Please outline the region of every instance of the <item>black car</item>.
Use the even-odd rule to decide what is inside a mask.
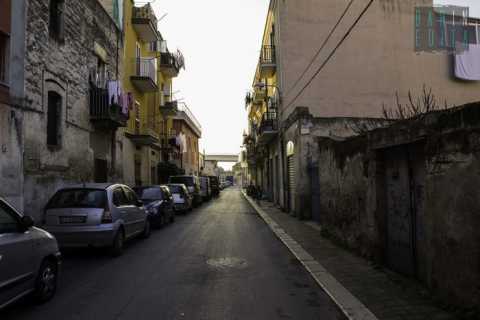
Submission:
[[[145,209],[149,215],[150,221],[154,227],[160,227],[168,223],[172,223],[175,219],[174,204],[173,198],[167,186],[154,185],[156,186],[150,186],[138,187],[134,188],[134,190],[140,199],[143,201]]]
[[[219,196],[220,192],[220,185],[219,178],[216,176],[209,176],[210,183],[212,196],[216,197]]]

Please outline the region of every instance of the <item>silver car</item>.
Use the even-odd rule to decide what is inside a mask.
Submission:
[[[20,214],[4,200],[0,197],[0,309],[26,295],[32,293],[38,301],[44,302],[52,298],[56,292],[58,272],[61,260],[57,242],[53,236],[44,230],[34,227],[32,218]]]
[[[82,246],[109,247],[111,252],[115,256],[122,254],[125,241],[139,235],[147,239],[150,235],[150,222],[142,202],[137,197],[134,191],[127,186],[119,184],[85,184],[83,185],[59,190],[48,203],[45,209],[44,227],[56,237],[61,247],[77,247]]]

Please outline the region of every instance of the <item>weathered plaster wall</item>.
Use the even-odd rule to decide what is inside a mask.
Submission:
[[[387,263],[388,249],[386,242],[388,213],[385,204],[387,193],[385,184],[385,160],[382,155],[396,145],[404,150],[415,150],[409,153],[410,165],[418,164],[422,174],[416,176],[414,195],[421,205],[416,205],[414,218],[416,237],[414,248],[417,278],[422,281],[446,303],[466,308],[480,305],[480,239],[478,231],[480,227],[480,202],[477,192],[480,186],[480,113],[478,105],[469,105],[453,111],[434,113],[423,119],[402,122],[385,129],[377,129],[364,136],[341,141],[322,138],[318,140],[319,150],[318,154],[320,189],[320,221],[327,234],[358,253],[374,260]]]

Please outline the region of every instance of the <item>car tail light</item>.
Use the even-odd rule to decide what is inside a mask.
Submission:
[[[113,222],[113,219],[110,211],[106,210],[105,210],[102,215],[101,223],[104,224],[108,224]]]

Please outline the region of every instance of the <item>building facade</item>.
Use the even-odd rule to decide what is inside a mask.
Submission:
[[[21,161],[9,170],[15,177],[16,184],[21,184],[22,201],[25,213],[39,219],[44,206],[53,193],[60,187],[84,181],[94,181],[99,171],[99,164],[103,170],[102,174],[109,180],[121,179],[121,162],[118,156],[116,134],[118,128],[125,125],[127,115],[123,114],[119,104],[109,102],[108,92],[100,86],[108,80],[118,80],[123,68],[121,57],[122,36],[118,27],[99,3],[95,0],[77,2],[63,1],[32,0],[28,1],[12,1],[12,12],[16,18],[12,20],[11,59],[10,100],[16,111],[9,116],[10,126],[7,145],[19,144],[15,149],[22,154]],[[17,157],[8,155],[7,162]],[[12,135],[15,126],[17,133]]]
[[[181,149],[180,153],[171,160],[187,175],[200,175],[201,172],[200,161],[199,140],[202,135],[202,128],[200,124],[193,114],[186,105],[181,105],[178,110],[175,116],[173,116],[173,127],[172,132],[175,136],[179,137]]]
[[[415,5],[432,6],[432,1],[406,1],[386,3],[377,0],[367,8],[368,1],[356,2],[346,10],[347,2],[331,0],[326,1],[302,0],[295,3],[271,0],[267,15],[259,60],[252,87],[252,92],[247,95],[246,100],[249,119],[249,130],[245,143],[248,153],[249,175],[267,197],[289,212],[302,217],[311,217],[311,184],[309,170],[315,170],[319,165],[314,156],[317,146],[312,139],[316,137],[330,137],[341,139],[354,135],[357,123],[382,118],[383,105],[396,107],[396,95],[401,104],[409,103],[409,93],[416,98],[422,96],[422,88],[431,88],[437,102],[442,105],[445,101],[451,106],[464,104],[478,99],[479,82],[465,81],[453,77],[452,57],[444,54],[419,54],[414,50]],[[365,8],[365,13],[339,48],[335,48]],[[344,11],[345,15],[333,32],[328,36]],[[332,52],[332,58],[319,70]]]

